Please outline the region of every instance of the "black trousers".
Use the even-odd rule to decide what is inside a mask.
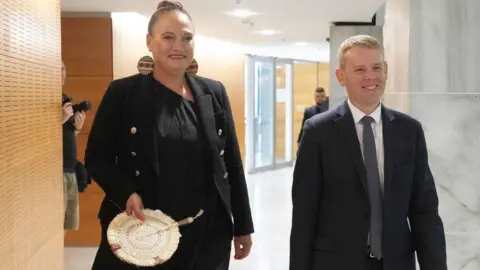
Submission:
[[[228,270],[229,268],[231,249],[232,245],[233,227],[225,207],[219,203],[214,216],[205,215],[196,220],[191,224],[180,227],[180,231],[182,235],[178,249],[169,261],[156,267],[142,268],[140,269],[171,270]],[[93,265],[92,270],[137,270],[140,268],[125,263],[118,259],[111,250],[106,235],[106,226],[102,230],[102,239]]]

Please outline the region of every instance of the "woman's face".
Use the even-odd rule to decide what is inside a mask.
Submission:
[[[194,33],[193,24],[188,16],[178,11],[174,11],[158,15],[157,21],[152,29],[152,33],[147,35],[147,45],[152,55],[156,65],[173,73],[179,73],[183,74],[190,64],[192,63],[194,51],[194,43],[193,39]]]

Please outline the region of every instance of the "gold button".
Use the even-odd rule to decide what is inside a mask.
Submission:
[[[135,157],[137,154],[135,152],[131,152],[131,155]]]
[[[136,170],[135,175],[138,176],[140,175],[140,171]]]
[[[131,133],[134,134],[138,133],[137,132],[137,131],[136,127],[132,127],[131,129]]]
[[[223,156],[224,154],[224,150],[221,150],[220,152],[220,156]]]
[[[228,172],[225,172],[224,177],[225,180],[228,176]]]
[[[223,130],[221,129],[218,130],[218,135],[221,136],[223,134]]]

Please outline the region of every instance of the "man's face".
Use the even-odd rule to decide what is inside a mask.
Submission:
[[[318,105],[320,105],[324,100],[326,96],[326,93],[324,92],[315,92],[315,103]]]
[[[343,67],[338,68],[336,71],[337,78],[340,84],[347,89],[348,96],[354,105],[358,106],[369,107],[378,105],[385,88],[387,77],[387,65],[383,58],[381,51],[378,49],[372,49],[361,47],[355,47],[345,52],[343,60]]]

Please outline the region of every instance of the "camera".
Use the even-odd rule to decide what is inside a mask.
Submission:
[[[91,105],[90,101],[86,100],[87,101],[83,101],[77,104],[72,104],[72,108],[74,113],[79,112],[87,112],[91,110]],[[62,94],[62,105],[68,102],[72,102],[72,98],[69,96],[63,93]]]

